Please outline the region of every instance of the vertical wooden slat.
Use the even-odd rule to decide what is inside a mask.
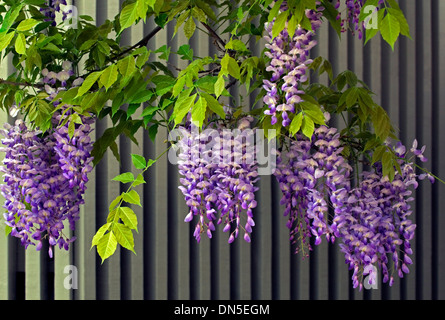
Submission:
[[[431,42],[431,33],[427,31],[431,15],[431,2],[417,1],[416,4],[418,6],[417,15],[417,20],[420,28],[416,34],[416,41],[418,56],[416,58],[424,63],[417,63],[417,89],[419,93],[416,103],[417,117],[418,139],[420,146],[424,145],[431,146],[431,125],[432,121],[431,114],[432,99],[431,90],[432,85]],[[419,205],[416,209],[418,226],[417,235],[420,241],[417,247],[417,255],[419,259],[417,263],[420,270],[417,274],[418,286],[418,299],[431,299],[431,237],[431,209],[430,196],[432,191],[431,184],[425,182],[419,184],[419,188],[416,196]],[[424,155],[430,160],[432,148],[428,147]]]
[[[444,67],[445,69],[445,21],[442,17],[445,10],[445,1],[434,0],[437,11],[434,13],[437,28],[433,32],[437,33],[437,42],[434,42],[437,47],[437,59],[435,62],[437,76],[435,84],[435,89],[437,96],[437,101],[433,107],[437,110],[435,123],[436,123],[434,135],[436,144],[433,147],[436,153],[436,165],[433,167],[437,170],[436,172],[439,177],[445,177],[445,167],[444,163],[445,155],[445,144],[441,141],[445,135],[445,128],[442,124],[445,118],[445,108],[441,107],[445,102],[445,76]],[[438,285],[437,299],[441,300],[445,299],[445,277],[442,271],[445,265],[445,237],[442,231],[445,226],[445,216],[443,213],[445,209],[445,187],[442,183],[436,182],[437,193],[434,194],[438,197],[435,200],[437,204],[436,211],[437,218],[436,233],[436,237],[437,252],[432,254],[439,254],[436,261],[437,265],[437,287]]]
[[[128,299],[135,300],[140,300],[144,297],[143,274],[143,237],[142,233],[144,221],[143,217],[144,209],[138,206],[132,206],[132,208],[136,214],[138,221],[138,232],[133,231],[136,255],[127,250],[128,260],[130,266],[130,270]],[[132,27],[130,30],[128,39],[122,40],[127,42],[126,45],[132,45],[144,37],[144,27],[142,22],[137,25]],[[126,139],[126,143],[128,143],[128,148],[131,154],[143,155],[143,140],[144,134],[142,130],[140,130],[134,135],[139,144],[138,146],[128,139]],[[132,165],[132,161],[130,155],[127,155],[127,165],[134,174],[135,178],[141,172],[138,170]],[[141,203],[144,203],[143,185],[139,185],[135,189],[141,197]],[[134,118],[139,118],[143,110],[139,110],[135,113]]]
[[[92,238],[97,230],[96,225],[96,183],[96,168],[89,175],[89,181],[87,185],[87,191],[84,196],[85,204],[80,209],[80,218],[76,225],[76,229],[74,233],[77,239],[74,243],[72,251],[74,251],[73,264],[77,269],[78,275],[78,289],[74,291],[74,299],[85,300],[96,299],[96,273],[94,272],[96,268],[96,258],[97,254],[95,249],[90,250]],[[85,0],[76,0],[74,3],[78,11],[79,15],[86,14],[96,18],[96,3]],[[96,125],[93,125],[93,129],[96,130]],[[93,137],[97,134],[93,131]]]
[[[401,110],[404,111],[399,113],[400,134],[400,138],[405,145],[410,148],[414,139],[416,138],[416,123],[415,104],[417,91],[415,78],[417,77],[416,68],[416,43],[417,39],[416,32],[417,27],[415,18],[416,16],[416,3],[413,1],[406,0],[401,2],[401,7],[404,11],[407,19],[409,21],[411,34],[413,37],[414,41],[403,37],[400,39],[399,48],[399,53],[400,57],[399,61],[400,65],[399,101]],[[403,288],[403,297],[407,299],[415,299],[416,289],[416,283],[415,278],[417,263],[415,255],[411,255],[414,263],[410,268],[411,272],[411,276],[405,277],[401,283],[401,288]],[[413,213],[410,218],[414,221],[417,214],[414,201],[412,204]],[[412,242],[413,250],[414,250],[417,239],[416,236]]]
[[[68,266],[72,266],[72,251],[66,251],[57,247],[56,251],[54,254],[54,300],[68,300],[72,299],[73,289],[68,286],[70,283],[69,281],[68,283],[69,277],[73,276],[73,270]],[[69,230],[69,226],[65,222],[65,234],[70,234]],[[65,284],[65,280],[67,277],[67,284]]]
[[[0,256],[5,257],[0,260],[0,299],[5,300],[9,298],[9,288],[11,284],[9,273],[9,265],[7,257],[10,255],[9,248],[9,238],[4,236],[0,236]],[[7,59],[2,59],[0,62],[0,78],[6,78],[10,71],[10,67]],[[8,122],[8,114],[2,109],[0,112],[0,121],[2,127],[3,124]],[[3,223],[0,229],[0,233],[4,234],[5,225]],[[4,153],[0,153],[0,161],[3,161],[4,157]],[[0,202],[4,204],[4,198],[0,195]]]
[[[41,286],[41,266],[40,262],[41,254],[49,254],[45,251],[38,252],[31,247],[28,251],[26,249],[25,258],[25,296],[27,300],[40,300],[42,287]]]

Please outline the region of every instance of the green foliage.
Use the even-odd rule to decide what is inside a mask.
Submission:
[[[135,168],[143,171],[135,178],[133,172],[126,172],[119,175],[111,180],[126,184],[130,184],[126,192],[123,192],[112,201],[109,207],[109,214],[107,218],[107,223],[101,226],[93,238],[91,248],[97,245],[97,252],[102,259],[102,263],[115,252],[118,244],[134,253],[134,238],[132,230],[138,231],[137,227],[138,223],[137,215],[131,207],[131,205],[141,206],[140,197],[138,193],[134,188],[139,185],[146,183],[143,175],[157,160],[150,160],[147,162],[145,158],[136,154],[131,154],[132,161]]]

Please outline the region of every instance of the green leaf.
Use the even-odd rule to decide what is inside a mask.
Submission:
[[[217,98],[220,97],[223,92],[225,88],[225,81],[223,76],[218,76],[217,80],[214,85],[214,88],[215,94]]]
[[[392,163],[392,153],[388,151],[386,151],[382,156],[382,174],[383,176],[387,176],[389,177],[391,170],[391,169],[394,170]]]
[[[208,20],[207,19],[206,15],[204,11],[198,7],[193,7],[192,10],[192,16],[199,21],[204,23]]]
[[[358,90],[356,87],[354,87],[347,90],[349,91],[347,95],[346,96],[346,101],[345,101],[348,108],[352,107],[353,105],[357,103],[358,95],[359,97]]]
[[[342,28],[341,23],[341,19],[337,19],[338,13],[334,6],[331,2],[330,0],[322,0],[322,4],[325,9],[323,12],[324,18],[325,16],[328,20],[330,24],[337,33],[337,34],[340,38],[341,35],[341,30]]]
[[[7,34],[0,34],[0,52],[1,52],[9,45],[15,34],[15,32],[11,32]]]
[[[102,259],[102,263],[108,258],[112,255],[113,255],[116,250],[117,246],[117,241],[115,236],[113,232],[111,231],[101,237],[97,245],[97,251],[99,255]]]
[[[16,30],[22,32],[27,31],[31,29],[39,23],[40,22],[34,19],[30,18],[31,19],[26,19],[21,21],[17,27]]]
[[[105,69],[100,77],[100,83],[105,87],[107,91],[117,80],[118,76],[118,68],[116,64],[111,65]]]
[[[380,26],[380,31],[382,35],[382,38],[391,45],[392,49],[393,50],[394,50],[394,46],[400,33],[400,24],[397,18],[390,12],[388,12],[388,13],[383,19]]]
[[[207,104],[208,108],[218,115],[223,119],[225,119],[226,116],[222,105],[219,103],[217,99],[216,99],[211,95],[207,93],[203,92],[200,93],[200,94],[207,102]]]
[[[154,9],[154,8],[156,1],[157,0],[145,0],[145,1],[147,4],[148,5],[152,8]]]
[[[120,33],[125,29],[131,26],[139,16],[138,11],[138,7],[136,2],[132,2],[134,3],[127,4],[122,10],[120,14],[120,20],[119,20],[121,28]]]
[[[129,77],[131,77],[134,72],[136,71],[135,60],[133,56],[129,56],[118,62],[118,67],[119,71],[124,78]]]
[[[178,78],[174,86],[172,91],[173,97],[177,97],[181,92],[184,88],[185,82],[186,82],[186,78],[187,77],[183,76],[179,78]]]
[[[123,247],[135,253],[134,248],[134,242],[133,233],[132,233],[130,228],[123,224],[119,223],[114,223],[112,227],[112,232],[113,232],[118,243]]]
[[[22,9],[24,5],[24,3],[20,3],[18,6],[12,9],[12,8],[8,11],[4,17],[3,21],[1,24],[0,30],[0,34],[2,33],[6,33],[14,23],[18,16],[19,16]]]
[[[217,19],[216,15],[212,9],[206,1],[200,0],[195,0],[195,4],[201,9],[203,10],[208,17],[214,21],[218,20]]]
[[[226,44],[225,48],[230,50],[243,51],[248,51],[248,50],[245,44],[240,40],[236,39],[232,39]]]
[[[148,6],[149,5],[146,0],[137,0],[137,7],[138,17],[142,19],[143,19],[144,23],[146,21]]]
[[[175,125],[181,123],[183,119],[193,106],[194,105],[197,95],[195,92],[195,94],[184,99],[180,100],[177,101],[174,107],[174,115]]]
[[[193,35],[196,29],[196,25],[194,20],[191,16],[186,22],[184,26],[184,33],[188,40],[189,39],[193,36]]]
[[[137,205],[142,207],[139,194],[134,190],[131,190],[128,192],[123,193],[123,200],[128,203]]]
[[[412,39],[411,35],[410,34],[410,28],[405,16],[403,12],[399,9],[391,8],[387,8],[388,12],[394,16],[398,20],[400,27],[400,33],[405,36],[411,39]]]
[[[385,141],[388,137],[390,133],[392,128],[390,119],[388,115],[384,109],[380,106],[376,105],[374,110],[373,111],[371,119],[373,123],[374,129],[377,136],[383,141]]]
[[[303,113],[300,112],[294,117],[290,125],[289,130],[289,131],[292,137],[293,136],[301,129],[303,118]]]
[[[72,121],[69,123],[68,130],[68,134],[71,140],[73,138],[75,131],[75,125],[74,121]]]
[[[15,43],[15,49],[18,54],[23,55],[26,53],[26,40],[24,34],[20,33],[17,37]]]
[[[281,5],[283,2],[283,0],[280,0],[276,2],[275,1],[274,5],[270,11],[268,16],[268,20],[269,22],[271,21],[277,16],[280,9]]]
[[[201,95],[196,103],[193,107],[191,115],[192,115],[192,120],[198,128],[202,128],[203,123],[205,118],[207,107],[207,101]]]
[[[107,223],[100,227],[99,229],[96,233],[92,240],[92,242],[91,249],[94,245],[98,245],[101,239],[108,230],[111,224],[112,223]]]
[[[186,60],[193,60],[194,55],[193,53],[193,49],[191,49],[190,45],[186,44],[181,46],[180,46],[177,53],[181,56],[181,59]]]
[[[288,29],[287,27],[288,33],[290,38],[294,38],[293,37],[297,28],[298,23],[296,15],[292,15],[288,22]]]
[[[116,197],[111,203],[109,207],[109,211],[111,212],[121,201],[122,199],[122,195],[120,195]]]
[[[154,93],[150,90],[146,90],[144,87],[142,90],[138,92],[127,100],[128,103],[133,104],[139,104],[144,103],[150,100]]]
[[[305,116],[309,116],[313,121],[315,123],[321,125],[325,125],[325,118],[324,114],[318,105],[312,103],[307,101],[302,101],[304,102],[300,103],[301,106],[305,115]]]
[[[145,117],[146,116],[151,115],[156,112],[156,111],[160,109],[159,108],[158,106],[148,106],[148,107],[144,109],[141,115],[141,117]]]
[[[141,170],[146,168],[146,161],[144,157],[140,155],[135,154],[131,154],[133,165],[134,165],[136,169],[141,169]]]
[[[142,173],[138,175],[134,181],[133,186],[137,186],[141,184],[145,184],[146,183]]]
[[[237,79],[241,78],[240,77],[240,68],[236,60],[227,54],[225,54],[221,61],[221,67],[220,76],[223,75],[229,74],[233,77]]]
[[[119,217],[128,228],[132,229],[137,231],[137,227],[138,223],[137,217],[135,213],[131,208],[127,207],[119,207],[118,209],[118,213]]]
[[[148,130],[149,137],[154,143],[155,141],[155,139],[158,132],[159,124],[155,124],[151,126],[150,126]]]
[[[80,88],[76,97],[78,97],[82,96],[91,89],[91,88],[96,82],[102,74],[104,72],[102,71],[96,71],[98,72],[94,72],[89,75],[82,84]]]
[[[382,157],[386,150],[386,146],[381,146],[376,148],[372,156],[372,164],[374,164],[382,159]]]
[[[124,173],[117,176],[112,179],[114,181],[118,181],[124,183],[129,183],[134,181],[135,179],[133,173],[129,172],[125,173]]]
[[[312,139],[313,134],[315,130],[315,126],[314,122],[310,117],[306,116],[304,116],[302,122],[302,131],[304,135],[310,139]]]

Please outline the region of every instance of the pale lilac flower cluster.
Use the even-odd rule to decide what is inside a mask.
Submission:
[[[14,126],[5,123],[5,130],[1,131],[5,138],[1,141],[5,147],[1,149],[6,154],[1,169],[4,174],[4,184],[0,186],[1,195],[6,199],[4,207],[8,211],[4,215],[6,225],[11,228],[11,235],[20,238],[22,243],[26,248],[30,245],[36,245],[37,250],[41,249],[44,240],[49,242],[49,255],[53,257],[53,247],[57,245],[61,248],[68,250],[70,244],[76,237],[70,239],[63,233],[65,220],[69,222],[70,228],[74,230],[76,222],[79,218],[79,210],[84,201],[83,197],[88,179],[87,175],[93,169],[91,153],[93,144],[89,136],[94,119],[89,117],[81,116],[82,124],[75,124],[72,138],[68,133],[70,125],[69,121],[62,124],[72,111],[66,106],[59,107],[59,103],[54,103],[58,110],[53,113],[52,122],[54,128],[44,133],[38,130],[28,128],[24,120],[17,120]],[[52,101],[60,87],[56,89],[49,84],[60,86],[61,82],[68,80],[62,75],[65,70],[54,75],[56,82],[48,71],[44,79],[46,90]]]
[[[56,27],[56,12],[58,12],[62,14],[62,21],[65,21],[67,17],[72,11],[71,9],[65,10],[62,9],[61,5],[67,5],[67,4],[66,0],[47,0],[46,3],[46,7],[40,9],[43,15],[44,15],[48,18],[47,21],[52,21],[52,25]]]
[[[304,83],[307,79],[306,73],[308,66],[312,61],[309,57],[309,51],[318,43],[313,38],[315,32],[321,25],[321,16],[324,8],[320,7],[316,11],[312,10],[306,10],[306,15],[312,23],[312,31],[307,31],[299,25],[292,38],[289,36],[288,25],[287,21],[284,29],[277,37],[273,38],[272,30],[275,19],[266,25],[266,30],[269,35],[264,37],[267,42],[266,47],[269,50],[264,54],[271,59],[270,64],[265,70],[272,73],[270,79],[263,80],[263,87],[267,92],[262,101],[269,107],[264,113],[271,116],[271,123],[275,124],[281,115],[283,127],[287,126],[292,122],[289,117],[289,113],[295,113],[295,105],[302,101],[300,95],[304,93],[299,87],[299,84]],[[286,2],[284,0],[282,10],[286,10]]]
[[[232,130],[219,124],[207,136],[205,132],[196,137],[193,133],[192,126],[180,128],[185,134],[177,144],[181,150],[178,163],[179,172],[182,176],[180,189],[184,195],[186,203],[190,210],[184,221],[189,223],[196,216],[200,217],[194,230],[194,236],[199,243],[201,239],[201,233],[206,233],[208,237],[212,239],[212,233],[215,229],[215,225],[224,224],[223,232],[230,232],[228,242],[232,243],[238,236],[240,231],[244,231],[244,241],[251,242],[250,234],[254,225],[253,214],[252,210],[256,207],[255,192],[259,189],[254,185],[258,179],[257,164],[254,158],[253,141],[246,139],[244,133],[250,126],[251,118],[244,118],[238,122],[236,130]]]
[[[68,239],[62,232],[64,228],[64,220],[69,221],[72,231],[79,216],[79,206],[84,203],[83,196],[86,189],[85,184],[88,180],[86,176],[92,168],[90,164],[92,159],[89,155],[91,151],[92,144],[88,137],[87,125],[80,127],[76,130],[77,141],[60,138],[66,130],[66,126],[59,128],[55,131],[45,135],[38,131],[29,129],[23,120],[17,120],[14,127],[6,123],[5,128],[1,133],[6,137],[2,141],[4,148],[5,156],[1,170],[4,174],[4,183],[0,187],[1,194],[6,199],[4,207],[8,211],[4,215],[6,225],[12,228],[11,235],[20,238],[24,247],[37,244],[37,250],[41,249],[44,238],[50,243],[49,256],[53,255],[53,246],[57,245],[68,250],[69,245],[75,238]]]
[[[290,230],[290,240],[297,245],[296,252],[302,252],[305,258],[312,249],[309,240],[311,236],[315,236],[315,245],[320,245],[323,234],[329,241],[334,242],[338,225],[329,218],[329,204],[334,208],[334,215],[338,213],[343,207],[350,189],[349,177],[352,169],[341,154],[343,149],[340,145],[339,134],[335,128],[329,128],[324,125],[315,130],[314,135],[311,140],[297,133],[296,140],[290,139],[282,146],[282,151],[278,152],[277,163],[277,168],[274,174],[278,181],[283,195],[280,203],[285,206],[284,215],[289,217],[286,225]]]
[[[363,39],[363,31],[365,27],[364,21],[360,22],[360,17],[361,11],[363,7],[366,2],[365,0],[345,0],[347,14],[345,19],[342,19],[341,24],[342,28],[342,32],[347,32],[349,27],[351,26],[351,31],[353,35],[357,32],[359,39]],[[341,4],[341,0],[337,0],[334,8],[339,9]],[[378,5],[383,4],[384,0],[379,0]],[[337,19],[341,19],[341,13],[339,13]]]
[[[412,161],[406,158],[406,148],[399,142],[394,148],[395,154],[400,158],[399,162],[401,173],[397,171],[394,180],[390,181],[387,177],[382,177],[381,163],[376,163],[373,171],[363,171],[360,184],[350,192],[346,204],[334,218],[337,228],[335,233],[336,237],[342,237],[341,250],[345,255],[345,262],[353,272],[352,280],[354,288],[358,287],[362,289],[365,275],[369,285],[375,284],[377,277],[375,270],[381,269],[384,283],[389,282],[389,286],[394,283],[394,271],[401,279],[409,270],[408,266],[412,264],[410,256],[412,252],[410,241],[413,239],[416,226],[409,217],[413,213],[409,204],[414,200],[410,187],[417,188],[418,184],[417,179],[425,178],[416,175]],[[423,154],[424,148],[418,151],[416,141],[412,149],[420,159],[425,160]]]
[[[210,239],[212,236],[212,231],[216,231],[214,222],[216,219],[214,205],[218,196],[216,189],[216,177],[214,172],[216,167],[212,159],[201,155],[208,154],[205,137],[201,136],[198,139],[193,133],[197,131],[193,129],[194,124],[190,124],[186,127],[180,128],[184,136],[178,142],[178,146],[181,151],[179,155],[178,167],[181,177],[179,182],[183,185],[179,187],[185,197],[186,203],[190,210],[185,218],[184,222],[191,222],[196,215],[200,218],[195,227],[194,236],[197,241],[200,242],[202,233],[206,233]]]

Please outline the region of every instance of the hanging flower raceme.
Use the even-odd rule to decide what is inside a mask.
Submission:
[[[296,252],[302,251],[304,257],[311,249],[309,238],[315,235],[315,245],[320,244],[324,235],[328,241],[334,242],[337,224],[329,219],[329,204],[333,206],[334,215],[342,211],[350,189],[349,178],[352,169],[341,154],[343,149],[340,145],[339,134],[335,128],[329,128],[324,125],[315,130],[314,135],[311,140],[299,134],[293,139],[288,139],[283,145],[277,157],[277,168],[274,174],[278,181],[283,195],[280,203],[285,206],[284,216],[289,216],[287,226],[290,230],[290,240],[297,245]]]
[[[182,136],[177,145],[180,150],[178,165],[179,173],[183,177],[179,179],[182,186],[179,187],[185,197],[186,203],[190,210],[185,219],[185,222],[191,222],[196,215],[200,218],[196,225],[194,233],[195,239],[199,242],[204,231],[210,239],[212,237],[212,233],[215,229],[214,221],[216,220],[214,205],[217,198],[216,188],[215,163],[210,159],[202,155],[210,153],[206,145],[206,140],[203,134],[199,134],[198,128],[194,124],[190,124],[186,127],[177,128],[181,131]]]
[[[256,206],[255,193],[258,189],[255,185],[258,179],[258,169],[255,157],[255,148],[252,133],[250,129],[252,118],[247,117],[240,120],[235,131],[227,131],[223,130],[220,136],[219,141],[221,149],[219,165],[215,171],[217,178],[217,188],[218,193],[217,208],[220,212],[220,217],[217,223],[224,224],[224,232],[231,231],[228,242],[231,243],[238,237],[241,227],[244,232],[244,240],[250,243],[252,228],[255,224],[253,218],[253,210]]]
[[[12,236],[20,238],[23,246],[36,245],[37,250],[41,250],[44,240],[49,242],[49,255],[53,257],[53,247],[57,245],[67,250],[75,237],[69,238],[63,233],[65,220],[69,223],[70,228],[74,230],[76,222],[79,218],[79,210],[84,201],[83,196],[86,190],[87,177],[92,168],[92,160],[91,153],[93,144],[89,136],[94,118],[79,115],[82,124],[70,124],[71,108],[66,105],[60,106],[60,102],[54,102],[55,111],[52,118],[53,127],[44,133],[38,130],[28,128],[24,120],[17,120],[14,126],[7,124],[2,132],[5,156],[1,170],[4,174],[4,184],[0,186],[1,193],[6,200],[4,206],[7,211],[4,215],[6,225],[10,228]],[[67,73],[72,75],[69,63],[63,63],[63,70],[58,73],[44,72],[45,91],[49,94],[49,101],[53,100],[59,90],[66,90],[62,86],[71,77],[64,74]],[[70,128],[74,129],[71,136],[69,133]],[[81,80],[76,80],[79,85]]]
[[[351,191],[347,203],[335,217],[334,221],[337,225],[336,236],[342,238],[341,250],[345,255],[345,262],[353,272],[352,280],[354,288],[358,287],[362,289],[366,275],[367,285],[375,285],[377,269],[381,269],[384,283],[389,281],[389,285],[394,284],[394,272],[401,278],[410,271],[408,267],[412,262],[410,256],[412,252],[410,241],[413,239],[416,226],[410,219],[412,212],[409,203],[414,200],[411,189],[417,188],[418,184],[417,179],[424,179],[427,175],[417,176],[412,162],[406,158],[406,148],[399,142],[394,149],[395,154],[399,157],[400,172],[396,171],[393,181],[382,175],[381,163],[376,163],[373,171],[363,171],[360,184]],[[424,159],[422,150],[416,150],[417,142],[415,142],[413,148],[419,158]],[[435,179],[430,179],[432,183]]]
[[[194,236],[199,243],[202,233],[206,233],[208,237],[212,239],[212,233],[215,229],[215,225],[224,224],[223,232],[230,232],[229,244],[237,238],[241,228],[244,232],[244,239],[250,243],[250,234],[254,225],[253,214],[252,210],[256,207],[256,203],[254,194],[258,188],[254,185],[258,178],[257,165],[254,155],[253,142],[248,136],[251,118],[244,118],[238,122],[237,130],[232,130],[220,124],[216,124],[212,127],[201,132],[192,124],[180,128],[182,137],[177,144],[180,150],[178,165],[179,171],[182,177],[180,189],[184,195],[189,211],[184,222],[191,222],[195,216],[199,217],[194,232]]]
[[[267,50],[265,54],[271,59],[270,64],[265,70],[271,73],[271,78],[263,81],[263,86],[267,93],[262,101],[269,107],[264,113],[271,116],[271,123],[275,124],[280,116],[284,127],[288,126],[292,121],[289,117],[289,113],[295,113],[295,105],[303,101],[300,95],[305,93],[299,89],[299,85],[307,80],[306,72],[309,64],[313,62],[309,57],[309,51],[318,43],[313,38],[315,31],[320,27],[323,8],[319,6],[318,11],[310,10],[305,10],[306,17],[310,20],[312,27],[312,31],[305,30],[302,26],[298,26],[292,36],[289,35],[288,22],[278,36],[273,37],[272,31],[275,19],[266,24],[266,30],[269,35],[265,37]],[[286,1],[283,2],[282,10],[286,10]]]

